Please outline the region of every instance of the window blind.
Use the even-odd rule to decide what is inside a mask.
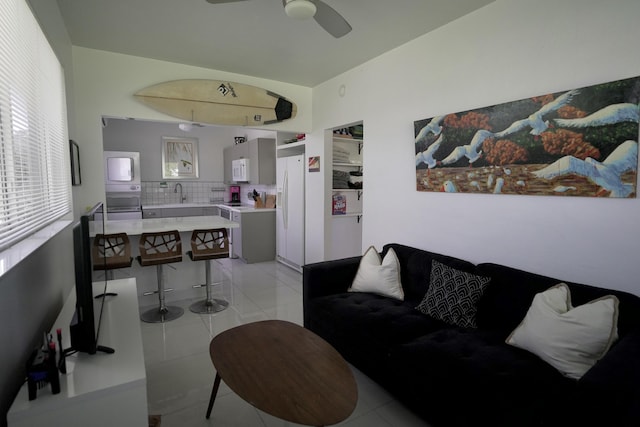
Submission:
[[[69,147],[67,128],[64,73],[58,60],[25,0],[1,0],[0,5],[0,251],[58,219],[71,210],[71,197]]]

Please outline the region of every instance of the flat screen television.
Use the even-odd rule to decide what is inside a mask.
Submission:
[[[70,334],[71,348],[65,350],[65,353],[82,352],[94,354],[98,351],[109,353],[113,353],[114,349],[99,345],[99,337],[101,320],[106,297],[94,300],[93,289],[93,274],[94,268],[92,256],[92,235],[99,233],[104,234],[104,226],[105,216],[103,210],[103,203],[99,202],[88,211],[80,216],[79,220],[73,225],[73,233],[75,280],[76,303],[75,312],[70,325]],[[107,290],[107,280],[105,275],[103,295]]]

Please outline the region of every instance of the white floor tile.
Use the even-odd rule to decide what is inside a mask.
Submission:
[[[235,427],[288,427],[297,426],[260,411],[245,402],[222,382],[209,420],[204,419],[215,375],[209,354],[209,344],[212,337],[230,328],[251,322],[269,319],[287,320],[302,325],[302,274],[277,262],[247,264],[237,259],[216,260],[215,277],[222,285],[211,288],[212,294],[230,301],[229,308],[214,314],[194,314],[188,310],[192,303],[205,297],[205,290],[201,288],[185,294],[184,299],[170,301],[170,305],[179,305],[186,313],[177,320],[161,324],[141,323],[146,368],[149,413],[161,415],[162,427],[194,427],[198,426]],[[352,427],[429,427],[425,423],[393,399],[391,395],[359,371],[353,368],[358,387],[359,398],[354,414],[338,425]],[[146,298],[140,311],[157,306],[157,299]]]

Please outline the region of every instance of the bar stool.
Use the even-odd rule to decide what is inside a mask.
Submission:
[[[142,233],[139,242],[139,252],[140,254],[137,258],[141,266],[148,266],[155,265],[157,269],[159,304],[158,308],[151,309],[145,312],[141,315],[141,319],[146,322],[153,323],[159,323],[174,320],[183,315],[184,311],[182,308],[175,306],[167,306],[165,303],[165,292],[173,289],[165,289],[164,284],[163,264],[182,262],[182,249],[180,235],[177,230],[161,232]]]
[[[97,234],[94,238],[92,249],[93,271],[105,271],[107,280],[114,280],[114,269],[130,268],[134,259],[131,256],[131,251],[129,239],[127,233],[115,233],[113,234]],[[111,296],[117,295],[116,293],[109,292],[98,295],[94,298],[99,298],[106,295]]]
[[[205,261],[205,284],[201,285],[194,285],[194,287],[205,287],[206,291],[206,299],[193,303],[190,307],[191,311],[198,314],[212,314],[223,310],[227,308],[229,304],[227,300],[213,298],[209,287],[220,283],[212,283],[212,265],[214,259],[229,258],[229,243],[227,230],[223,228],[218,229],[205,229],[193,230],[191,238],[191,250],[188,254],[192,261]]]

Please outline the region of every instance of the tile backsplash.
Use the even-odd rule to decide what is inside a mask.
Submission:
[[[221,181],[143,181],[141,184],[142,189],[141,196],[142,205],[155,205],[180,203],[180,190],[178,184],[182,185],[182,191],[183,197],[187,196],[183,203],[220,203],[229,201],[230,197],[228,185]],[[259,192],[265,192],[268,194],[275,194],[275,186],[271,185],[261,185],[241,184],[241,202],[247,204],[254,204],[253,199],[249,198],[247,193],[254,189]]]
[[[142,181],[142,205],[156,205],[163,204],[180,203],[180,186],[182,186],[182,195],[187,198],[183,202],[190,203],[215,203],[222,202],[228,199],[228,187],[222,181]]]

